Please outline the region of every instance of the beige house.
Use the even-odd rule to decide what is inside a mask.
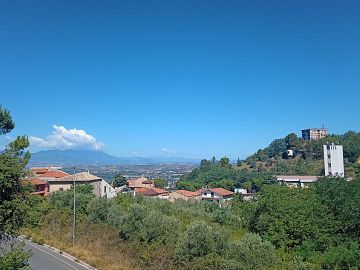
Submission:
[[[128,186],[131,190],[135,190],[139,188],[153,188],[155,187],[154,182],[142,176],[139,178],[126,181],[128,182]]]
[[[86,184],[86,183],[90,184],[94,187],[92,192],[98,197],[104,197],[111,198],[116,196],[115,189],[110,186],[106,181],[99,177],[91,174],[88,172],[81,172],[73,175],[69,175],[64,177],[52,179],[45,179],[49,184],[49,191],[50,193],[54,192],[59,191],[69,190],[75,181],[76,184]]]
[[[199,195],[202,201],[210,201],[219,203],[220,205],[223,204],[227,203],[228,201],[232,199],[235,193],[231,191],[221,188],[204,188],[206,189],[201,189],[197,191],[196,191]]]
[[[170,193],[169,195],[169,199],[172,203],[173,202],[178,199],[182,199],[187,201],[188,200],[199,200],[201,199],[199,193],[185,190],[177,190],[175,191]]]

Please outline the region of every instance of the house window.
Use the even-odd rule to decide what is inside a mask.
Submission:
[[[63,188],[59,188],[59,191],[63,191]]]
[[[214,192],[211,192],[211,196],[214,197]]]
[[[330,168],[331,167],[331,163],[328,163],[328,167]]]
[[[104,193],[106,193],[106,186],[104,186]]]
[[[329,160],[331,157],[331,155],[329,153],[328,156]]]
[[[205,192],[204,195],[205,196],[208,194]]]

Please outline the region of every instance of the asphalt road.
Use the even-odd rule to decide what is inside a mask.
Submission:
[[[32,250],[33,254],[29,261],[31,266],[33,270],[89,270],[89,268],[76,262],[71,258],[64,255],[45,246],[42,246],[25,239],[17,240],[18,242],[25,241],[24,251]]]

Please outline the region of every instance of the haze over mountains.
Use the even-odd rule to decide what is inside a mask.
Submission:
[[[195,159],[172,156],[141,157],[117,157],[113,156],[101,151],[79,150],[47,150],[45,151],[40,151],[32,154],[29,164],[31,166],[41,166],[54,165],[61,166],[84,165],[111,165],[118,164],[141,165],[146,165],[164,163],[198,163],[200,160]]]

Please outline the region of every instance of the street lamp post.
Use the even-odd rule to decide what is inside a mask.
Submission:
[[[73,224],[72,239],[72,243],[74,246],[75,242],[76,228],[76,196],[75,185],[76,185],[75,178],[75,166],[73,169],[74,173],[73,178]]]

